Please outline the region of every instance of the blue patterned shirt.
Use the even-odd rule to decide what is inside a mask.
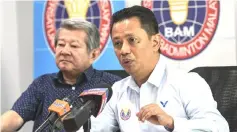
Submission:
[[[27,90],[22,93],[22,94],[14,104],[12,110],[16,111],[23,119],[25,123],[26,122],[30,120],[34,120],[34,124],[33,131],[34,131],[45,121],[49,113],[48,111],[48,107],[57,99],[62,99],[67,96],[70,95],[78,96],[83,90],[95,87],[95,85],[99,84],[100,83],[106,83],[111,85],[115,82],[121,79],[119,77],[109,73],[96,70],[91,67],[84,72],[84,73],[79,76],[75,85],[71,85],[67,84],[64,83],[63,78],[62,72],[47,74],[41,76],[35,79],[31,85],[29,86]]]

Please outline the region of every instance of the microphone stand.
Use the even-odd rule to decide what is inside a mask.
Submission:
[[[90,132],[91,126],[91,122],[90,117],[85,124],[83,126],[84,132]]]
[[[35,131],[36,132],[42,132],[49,124],[50,126],[49,122],[49,119],[45,120]]]
[[[62,118],[59,117],[53,124],[51,130],[53,132],[57,132],[62,130],[63,129],[63,125],[60,119]]]
[[[49,126],[52,127],[54,123],[52,122],[51,121],[52,118],[56,118],[54,117],[58,115],[55,113],[51,113],[53,114],[49,113],[47,119],[34,131],[37,132],[43,132],[43,130]]]

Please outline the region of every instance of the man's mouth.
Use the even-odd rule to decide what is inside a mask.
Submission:
[[[70,62],[72,61],[66,60],[61,60],[61,62]]]
[[[128,59],[123,59],[122,62],[123,65],[130,65],[132,62],[132,60]]]

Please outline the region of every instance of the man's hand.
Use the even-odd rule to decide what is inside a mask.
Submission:
[[[138,118],[138,120],[144,122],[146,120],[154,124],[158,125],[162,125],[172,129],[174,128],[174,122],[172,117],[167,114],[156,104],[151,104],[147,105],[141,108],[141,110],[136,114]]]

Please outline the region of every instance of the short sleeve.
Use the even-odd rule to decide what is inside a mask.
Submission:
[[[14,110],[16,112],[23,118],[24,122],[31,120],[34,120],[36,116],[37,110],[40,105],[40,99],[39,94],[40,94],[37,88],[37,80],[36,80],[28,87],[26,91],[24,91],[14,104],[12,108],[12,110]]]

